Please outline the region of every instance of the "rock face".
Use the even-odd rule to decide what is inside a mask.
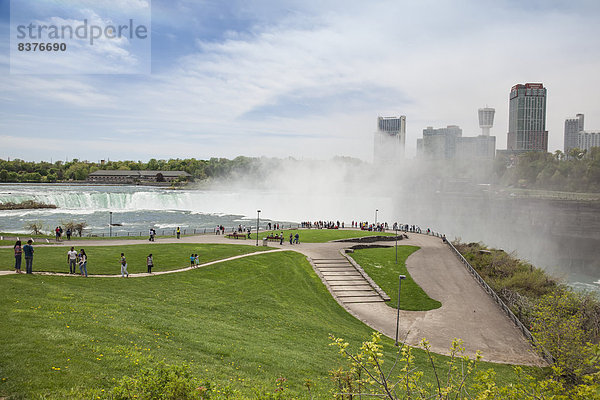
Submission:
[[[40,203],[33,200],[27,200],[20,203],[11,203],[13,202],[0,203],[0,210],[7,210],[28,209],[54,209],[58,206],[51,204]]]

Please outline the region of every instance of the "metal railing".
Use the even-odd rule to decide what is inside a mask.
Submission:
[[[509,318],[513,322],[526,338],[531,342],[533,346],[539,349],[541,356],[549,363],[553,363],[554,359],[550,353],[538,342],[529,330],[518,318],[491,287],[485,281],[464,257],[448,239],[446,242],[470,273],[485,291],[505,313]]]
[[[119,237],[142,236],[149,236],[149,231],[127,231],[121,230],[117,231],[113,229],[112,235],[107,232],[100,232],[86,231],[84,228],[83,236],[90,237]],[[216,231],[216,227],[214,228],[186,228],[180,230],[181,235],[214,234]],[[164,229],[158,230],[157,228],[156,233],[157,236],[176,236],[176,229]],[[280,224],[280,230],[291,229],[298,229],[300,224],[290,224],[286,225]],[[238,227],[226,227],[224,233],[234,232],[238,231]],[[266,227],[260,227],[259,230],[264,232],[271,231],[275,231],[275,229],[268,230]],[[252,233],[256,233],[256,226],[250,227]],[[72,235],[73,239],[78,236]],[[62,237],[65,237],[64,232]]]

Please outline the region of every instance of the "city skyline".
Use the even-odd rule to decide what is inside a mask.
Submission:
[[[152,74],[111,75],[85,74],[43,75],[10,74],[10,1],[0,0],[0,157],[29,160],[102,159],[198,158],[248,156],[327,158],[337,155],[357,157],[370,162],[373,154],[373,120],[379,115],[406,115],[406,158],[415,158],[417,140],[426,126],[459,125],[467,137],[480,134],[477,112],[484,104],[496,110],[491,135],[496,136],[499,149],[508,141],[508,89],[518,82],[543,82],[548,91],[547,110],[548,151],[563,150],[564,119],[581,112],[591,127],[600,126],[600,83],[595,77],[600,66],[600,53],[588,50],[600,48],[599,5],[596,1],[464,2],[425,1],[420,3],[389,1],[364,2],[264,1],[220,3],[216,2],[121,0],[113,19],[126,18],[134,9],[152,7]],[[75,21],[94,20],[93,8],[99,4],[106,8],[110,2],[82,0],[80,8],[62,1],[67,17]],[[32,17],[43,22],[44,5],[54,1],[30,2]],[[110,48],[97,47],[108,54],[129,55],[126,41]]]

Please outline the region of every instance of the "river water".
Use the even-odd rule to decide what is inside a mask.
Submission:
[[[212,232],[214,227],[221,224],[229,228],[256,225],[257,210],[261,210],[261,226],[270,221],[287,225],[306,220],[339,220],[349,225],[351,221],[374,221],[377,208],[379,221],[408,223],[443,232],[450,238],[459,238],[463,241],[480,241],[490,246],[503,249],[529,261],[578,288],[586,290],[600,290],[600,203],[517,198],[491,195],[483,191],[476,193],[429,193],[416,196],[408,191],[403,193],[353,189],[339,192],[334,190],[290,191],[238,189],[234,190],[179,190],[142,186],[48,185],[2,184],[0,188],[0,203],[30,200],[57,205],[57,209],[21,210],[0,211],[0,232],[28,233],[25,227],[29,222],[40,221],[48,232],[67,221],[87,222],[87,234],[106,235],[109,231],[109,218],[112,211],[112,221],[122,226],[113,226],[113,235],[146,234],[152,226],[159,234],[170,233],[178,226],[187,231]]]

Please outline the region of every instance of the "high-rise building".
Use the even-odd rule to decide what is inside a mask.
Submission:
[[[589,152],[592,147],[600,147],[600,132],[581,131],[577,133],[577,138],[576,147],[582,150],[585,150]]]
[[[461,127],[454,125],[450,125],[445,128],[434,129],[433,127],[428,127],[423,130],[423,138],[417,140],[417,155],[421,158],[442,160],[443,159],[472,160],[477,159],[493,159],[495,155],[495,136],[489,136],[481,135],[474,137],[463,137]]]
[[[492,128],[494,120],[495,110],[494,108],[485,107],[478,110],[479,124],[482,131],[482,136],[490,136],[490,128]]]
[[[406,116],[394,117],[383,117],[379,116],[377,120],[377,130],[374,136],[374,161],[377,163],[394,163],[399,161],[404,158],[405,151],[406,129]]]
[[[569,151],[573,148],[578,147],[577,140],[578,142],[578,133],[584,130],[584,114],[577,114],[576,118],[566,119],[564,129],[564,153],[568,154]]]
[[[509,128],[507,140],[507,150],[514,152],[539,151],[547,152],[548,146],[548,132],[545,127],[546,113],[546,101],[547,89],[540,83],[528,83],[514,85],[510,91],[509,110]]]
[[[455,157],[456,139],[457,138],[462,136],[462,130],[459,126],[453,125],[449,125],[445,128],[438,128],[428,127],[423,130],[423,138],[417,140],[417,147],[418,155],[421,157],[433,159],[450,159]]]

